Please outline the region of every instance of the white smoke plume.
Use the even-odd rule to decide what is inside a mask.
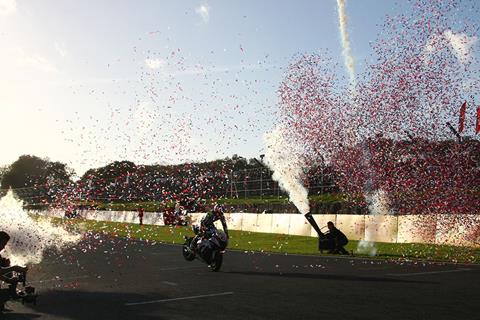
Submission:
[[[346,0],[337,0],[337,7],[339,22],[339,26],[341,38],[342,48],[343,48],[342,53],[344,57],[344,62],[349,74],[350,78],[350,84],[354,87],[356,86],[355,71],[354,60],[351,48],[349,35],[347,29],[348,23],[348,19],[345,10]]]
[[[455,33],[450,30],[444,31],[444,36],[449,42],[457,58],[460,62],[464,64],[470,60],[472,55],[472,48],[478,38],[474,37],[470,37],[463,33]]]
[[[473,54],[473,47],[478,40],[476,36],[471,36],[471,37],[464,33],[456,33],[451,30],[446,30],[440,35],[432,36],[426,45],[425,50],[428,55],[434,52],[442,49],[445,47],[449,47],[453,52],[460,63],[464,64],[468,63],[471,59]]]
[[[274,172],[272,178],[279,182],[280,187],[288,193],[290,200],[302,214],[306,214],[309,210],[308,193],[307,189],[303,186],[302,181],[304,174],[303,169],[305,165],[303,156],[303,151],[301,147],[287,140],[283,133],[282,129],[278,127],[271,132],[266,134],[264,138],[267,146],[264,160],[268,167]]]
[[[43,253],[45,249],[52,247],[59,250],[68,245],[73,244],[80,240],[81,236],[69,233],[68,231],[60,227],[55,226],[46,221],[35,221],[24,211],[22,202],[15,198],[11,189],[4,197],[0,199],[0,230],[7,232],[10,236],[10,240],[2,254],[3,257],[10,259],[12,265],[23,265],[40,263],[43,257]]]
[[[366,201],[367,201],[370,214],[377,215],[387,215],[391,214],[389,202],[387,193],[384,190],[380,189],[372,193],[366,195]]]
[[[375,215],[387,215],[392,213],[389,208],[389,202],[387,194],[384,190],[380,189],[373,192],[365,195],[366,201],[367,201],[370,214]],[[375,242],[372,241],[374,230],[369,228],[367,232],[366,230],[365,239],[358,242],[357,248],[357,252],[363,254],[367,254],[371,256],[375,256],[377,252],[377,248]]]
[[[375,242],[368,241],[364,240],[360,240],[358,243],[357,248],[357,252],[361,254],[367,254],[372,257],[376,255],[377,251],[377,248]]]

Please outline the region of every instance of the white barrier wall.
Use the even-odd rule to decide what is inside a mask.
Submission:
[[[288,234],[293,235],[307,236],[311,236],[312,231],[312,227],[311,226],[306,219],[302,216],[303,219],[298,219],[296,214],[290,214],[290,221],[289,230]]]
[[[273,218],[271,214],[258,214],[257,217],[256,227],[254,231],[257,232],[267,233],[271,233],[272,227]]]
[[[326,226],[329,221],[333,222],[335,225],[336,221],[336,215],[332,214],[323,214],[319,215],[312,215],[314,219],[320,228],[322,232],[326,232],[327,231]],[[317,233],[312,227],[311,230],[311,234],[309,234],[313,237],[317,237]],[[302,215],[297,215],[302,218],[301,219],[305,220],[305,217]]]
[[[84,210],[75,212],[82,218],[89,220],[106,221],[128,223],[139,223],[138,212],[134,211],[106,211]],[[143,223],[151,225],[164,225],[163,213],[159,212],[145,212],[143,218]],[[43,211],[31,210],[30,213],[36,215],[46,216],[60,218],[65,218],[65,210],[57,210]]]
[[[242,225],[241,230],[244,231],[249,231],[254,232],[256,229],[257,220],[258,214],[244,214],[242,221]]]
[[[289,233],[290,219],[291,214],[272,214],[272,220],[271,231],[272,233],[287,234]]]
[[[417,215],[413,216],[410,215],[406,216],[398,216],[398,224],[397,243],[435,243],[436,241],[437,217],[434,215]]]
[[[326,223],[331,220],[350,240],[366,240],[378,242],[403,243],[432,243],[457,245],[480,246],[480,215],[458,215],[454,216],[446,215],[410,215],[402,216],[380,215],[338,215],[327,214],[323,215],[312,215],[322,231],[326,231]],[[231,221],[242,221],[241,229],[229,226],[229,229],[258,232],[266,232],[296,235],[317,236],[316,232],[301,214],[264,214],[242,213],[233,213],[229,215]]]
[[[435,242],[441,244],[461,245],[480,246],[480,216],[476,215],[438,215],[436,229],[436,237]]]
[[[233,230],[241,230],[242,223],[244,214],[226,213],[226,217],[227,223],[229,228]]]
[[[378,242],[396,242],[397,238],[398,225],[398,221],[397,216],[385,215],[365,215],[365,240],[369,241]]]
[[[191,213],[190,215],[189,213],[190,219],[191,224],[198,224],[196,225],[200,224],[200,221],[204,215],[205,214],[199,213]]]
[[[339,229],[346,235],[348,239],[355,240],[361,240],[365,238],[365,215],[336,215],[336,221],[335,226]]]
[[[378,242],[405,243],[431,243],[457,245],[480,246],[480,215],[411,215],[403,216],[381,215],[312,215],[322,231],[326,231],[326,223],[331,220],[351,240],[365,240]],[[316,231],[310,225],[302,214],[265,214],[243,213],[226,213],[226,220],[230,230],[298,235],[317,237]],[[89,220],[108,221],[131,223],[139,223],[138,213],[125,211],[85,211],[78,212],[82,217]],[[164,225],[163,213],[144,212],[144,224]],[[64,211],[52,210],[54,211],[29,211],[32,214],[56,217],[64,217]],[[189,213],[191,223],[198,224],[205,213]],[[221,223],[217,221],[217,227],[221,227]]]

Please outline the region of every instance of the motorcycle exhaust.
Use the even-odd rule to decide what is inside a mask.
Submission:
[[[310,211],[304,215],[304,216],[320,237],[322,237],[324,235],[321,231],[318,225],[314,219]]]

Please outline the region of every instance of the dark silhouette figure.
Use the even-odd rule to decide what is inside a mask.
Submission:
[[[142,225],[143,225],[143,222],[144,210],[141,206],[138,210],[139,224]]]
[[[327,239],[329,239],[331,246],[329,253],[339,254],[348,254],[344,247],[348,242],[348,240],[344,233],[343,233],[338,229],[334,226],[333,222],[329,221],[327,224],[329,231],[326,235]]]

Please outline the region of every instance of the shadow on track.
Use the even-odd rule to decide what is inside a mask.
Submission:
[[[318,279],[322,280],[345,281],[354,281],[377,282],[404,283],[432,284],[436,284],[438,282],[396,279],[381,277],[358,276],[350,275],[323,274],[297,273],[263,272],[254,272],[250,271],[244,272],[229,271],[224,273],[250,276],[273,277],[295,278],[304,279]]]
[[[22,320],[37,319],[42,317],[42,315],[33,313],[15,313],[11,311],[9,311],[3,314],[0,314],[0,319],[13,320]]]
[[[32,319],[43,318],[47,315],[48,316],[77,320],[76,319],[142,319],[148,320],[159,319],[167,319],[154,315],[149,315],[144,313],[142,308],[126,308],[124,303],[139,301],[151,300],[151,296],[142,294],[131,293],[109,292],[64,291],[55,290],[51,291],[39,292],[39,298],[36,306],[28,305],[32,313],[28,313],[24,309],[16,313],[17,308],[15,304],[9,305],[9,308],[14,310],[0,315],[1,320],[9,320]],[[160,298],[157,292],[154,297]]]

